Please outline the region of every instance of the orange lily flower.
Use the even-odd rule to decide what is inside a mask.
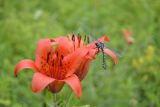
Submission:
[[[128,31],[130,30],[124,29],[122,30],[123,34],[123,35],[125,39],[128,44],[133,44],[134,42],[134,38],[132,36],[132,32]]]
[[[82,94],[82,90],[80,81],[84,78],[88,71],[90,62],[95,56],[99,51],[95,44],[97,41],[93,42],[92,44],[86,45],[83,42],[80,35],[76,36],[72,35],[73,36],[69,36],[69,38],[65,37],[63,37],[52,39],[43,39],[39,41],[37,46],[36,53],[36,60],[34,61],[27,59],[20,61],[16,66],[14,71],[14,75],[17,76],[17,75],[22,69],[26,69],[27,68],[32,69],[35,71],[34,75],[32,79],[32,91],[38,93],[40,92],[47,87],[51,92],[56,93],[60,91],[66,82],[71,87],[77,96],[79,98],[80,98]],[[104,53],[106,53],[112,57],[115,63],[116,63],[116,57],[113,52],[108,49],[104,49]],[[108,37],[105,36],[98,40],[98,42],[108,41]]]
[[[43,39],[39,41],[36,52],[36,58],[35,62],[29,59],[26,59],[19,62],[15,68],[14,73],[15,76],[17,76],[18,72],[22,70],[22,69],[29,68],[34,70],[35,72],[32,81],[32,88],[33,92],[39,93],[40,92],[46,87],[48,87],[48,89],[54,93],[59,92],[65,83],[69,84],[74,91],[78,97],[80,97],[82,93],[81,89],[81,85],[79,80],[77,76],[71,72],[74,72],[75,70],[79,65],[82,60],[83,57],[87,54],[87,50],[84,48],[80,48],[72,52],[69,51],[69,45],[67,48],[67,42],[65,45],[66,39],[67,38],[59,38],[57,39]],[[52,45],[58,45],[55,51],[53,50]],[[62,44],[63,42],[64,44],[64,45]]]

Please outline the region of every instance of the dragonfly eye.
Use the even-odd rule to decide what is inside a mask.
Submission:
[[[94,44],[98,47],[97,48],[103,49],[104,47],[104,43],[98,42]]]

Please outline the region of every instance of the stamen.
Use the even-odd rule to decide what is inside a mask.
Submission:
[[[62,66],[62,59],[60,59],[60,66]]]
[[[54,66],[54,58],[52,61],[52,66]]]
[[[86,34],[84,37],[84,43],[86,40]]]
[[[75,42],[75,35],[73,33],[72,37],[72,41]]]
[[[88,36],[87,38],[87,42],[89,45],[90,40]]]
[[[75,35],[73,33],[72,38],[73,43],[74,47],[74,51],[75,49]]]
[[[77,36],[78,40],[78,47],[80,47],[81,37],[82,36],[78,34],[78,38]]]
[[[61,67],[62,65],[62,61],[64,56],[62,55],[61,54],[60,65]]]
[[[62,61],[64,57],[62,54],[61,57]]]
[[[56,56],[58,57],[58,52],[56,52]]]
[[[51,52],[48,52],[47,55],[47,63],[48,63]]]

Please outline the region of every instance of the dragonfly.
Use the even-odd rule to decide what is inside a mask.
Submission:
[[[95,43],[95,44],[98,49],[98,53],[101,49],[102,55],[102,62],[103,60],[102,65],[102,67],[105,71],[106,69],[106,59],[105,61],[106,57],[104,53],[104,49],[103,51],[104,47],[104,43],[98,41],[98,42]]]
[[[105,54],[104,53],[104,47],[105,49],[104,43],[97,41],[95,44],[98,50],[98,53],[101,49],[102,55],[102,67],[105,71],[107,67],[105,58],[106,58]],[[92,34],[90,34],[90,35],[86,37],[86,34],[84,37],[84,41],[87,41],[87,43],[91,43],[89,42],[94,40]]]
[[[102,67],[105,71],[107,69],[106,58],[106,54],[104,52],[104,48],[106,47],[104,43],[100,42],[97,40],[97,42],[95,44],[98,50],[98,52],[101,51],[102,55]],[[116,56],[120,57],[123,57],[124,53],[123,52],[118,50],[111,47],[114,51],[115,55],[116,53]],[[91,34],[87,37],[86,36],[83,38],[87,38],[87,42],[90,43],[91,41],[95,41],[96,39],[95,40],[96,37]],[[85,39],[84,40],[85,42]],[[107,47],[108,47],[108,46],[107,45]],[[109,47],[110,47],[110,46],[109,45]]]

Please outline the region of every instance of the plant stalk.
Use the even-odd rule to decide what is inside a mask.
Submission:
[[[71,92],[68,97],[63,107],[67,107],[70,102],[70,101],[72,97],[72,93],[74,92]]]
[[[55,92],[54,97],[54,107],[57,107],[57,94]]]

